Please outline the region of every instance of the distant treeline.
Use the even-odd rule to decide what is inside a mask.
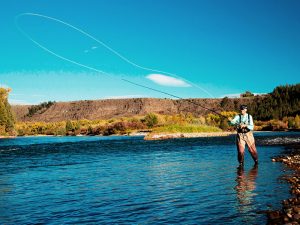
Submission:
[[[14,131],[15,123],[15,118],[12,112],[10,104],[8,102],[8,95],[11,90],[8,88],[0,88],[0,135],[4,136],[11,135],[15,135],[15,129]]]
[[[49,101],[48,102],[44,102],[40,104],[31,106],[28,108],[28,112],[25,116],[31,117],[35,114],[39,113],[41,114],[47,110],[49,108],[56,102],[54,101],[55,102]]]
[[[272,92],[268,94],[255,96],[255,95],[248,91],[242,94],[241,93],[241,98],[233,99],[234,100],[225,97],[221,100],[220,105],[223,111],[238,111],[240,104],[248,104],[248,112],[253,116],[255,120],[265,121],[274,120],[286,120],[286,118],[291,117],[295,118],[296,115],[300,115],[300,84],[293,85],[278,86]]]
[[[257,120],[265,121],[275,119],[283,120],[286,117],[295,117],[296,115],[300,115],[300,83],[295,85],[291,85],[279,86],[274,89],[273,92],[269,94],[262,98],[252,97],[255,99],[251,102],[250,107],[250,112],[254,117]]]

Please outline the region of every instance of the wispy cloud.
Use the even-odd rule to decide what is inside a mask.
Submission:
[[[84,53],[89,53],[89,52],[97,49],[99,47],[97,46],[93,46],[88,49],[84,50]]]
[[[146,78],[160,85],[164,86],[181,87],[190,87],[191,85],[180,79],[169,76],[164,75],[160,74],[149,74]]]

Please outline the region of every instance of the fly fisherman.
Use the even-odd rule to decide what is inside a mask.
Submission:
[[[230,120],[230,125],[235,125],[237,129],[236,143],[237,147],[238,155],[239,166],[243,168],[244,162],[244,156],[245,146],[247,142],[248,149],[256,165],[258,164],[258,158],[254,137],[252,132],[254,127],[253,119],[252,116],[247,113],[247,106],[245,105],[241,105],[240,108],[241,113],[235,116],[234,119]]]

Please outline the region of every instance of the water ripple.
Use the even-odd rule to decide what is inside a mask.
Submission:
[[[27,143],[19,145],[7,142],[0,146],[0,219],[2,224],[136,224],[238,224],[244,223],[256,224],[266,220],[265,216],[256,212],[268,209],[270,205],[275,208],[280,206],[281,199],[288,198],[288,185],[278,182],[277,175],[282,174],[281,165],[272,163],[270,157],[283,151],[280,146],[262,146],[265,144],[289,140],[298,141],[300,136],[279,134],[275,135],[257,135],[261,165],[256,169],[252,167],[252,159],[246,154],[246,168],[241,171],[236,169],[236,151],[233,137],[203,138],[187,139],[147,142],[140,138],[116,138],[108,140],[96,139],[77,139],[59,138],[56,143],[54,139],[41,138],[37,140],[24,139]]]

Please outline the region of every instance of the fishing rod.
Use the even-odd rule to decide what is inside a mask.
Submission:
[[[212,109],[206,107],[193,101],[189,99],[185,99],[181,97],[171,94],[167,92],[163,91],[153,88],[143,85],[133,82],[127,79],[122,78],[120,79],[128,83],[132,84],[136,86],[142,87],[147,89],[161,93],[169,96],[174,97],[181,100],[188,101],[188,102],[205,109],[218,115],[228,120],[229,120],[228,117],[225,116]]]
[[[181,97],[171,94],[170,93],[146,86],[138,83],[136,83],[127,79],[121,78],[122,81],[147,89],[160,93],[167,95],[171,97],[174,97],[178,99],[186,101],[200,107],[205,109],[216,114],[225,119],[229,122],[231,122],[231,119],[223,115],[212,109],[206,107],[193,101],[189,99],[185,99]],[[245,124],[240,122],[236,122],[232,124],[235,128],[236,130],[241,128],[242,127],[240,126]]]

